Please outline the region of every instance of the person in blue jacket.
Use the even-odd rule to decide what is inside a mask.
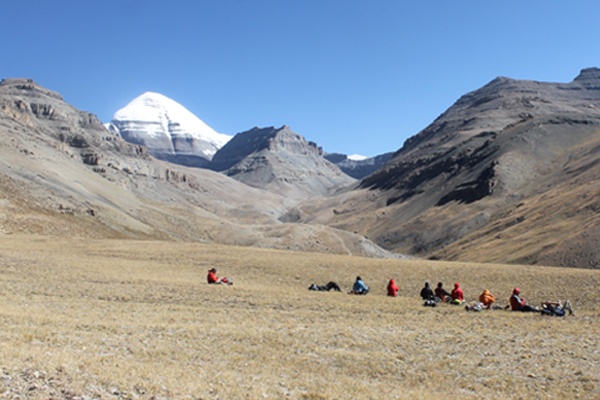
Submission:
[[[352,290],[348,293],[352,294],[361,295],[366,295],[369,291],[369,289],[367,285],[363,282],[361,277],[357,275],[356,282],[355,280]]]

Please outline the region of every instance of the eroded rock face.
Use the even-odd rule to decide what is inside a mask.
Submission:
[[[33,79],[25,78],[5,78],[0,81],[0,86],[4,86],[6,91],[6,88],[10,88],[9,91],[14,94],[22,94],[27,93],[31,96],[36,97],[40,97],[45,96],[53,98],[57,100],[63,100],[61,95],[53,91],[47,89],[43,87],[36,83]]]
[[[386,166],[361,182],[361,187],[388,190],[394,189],[402,193],[398,198],[406,199],[411,197],[411,193],[423,192],[425,187],[421,187],[440,177],[445,179],[456,176],[462,171],[472,170],[482,163],[487,163],[486,169],[494,158],[500,156],[506,146],[511,147],[513,143],[505,140],[505,136],[512,135],[512,142],[518,141],[520,136],[530,141],[535,138],[527,138],[527,133],[538,124],[567,125],[571,123],[584,123],[589,119],[593,124],[600,115],[600,68],[584,69],[573,82],[565,84],[515,80],[501,77],[495,79],[480,89],[462,96],[458,101],[423,131],[409,139]],[[440,197],[447,197],[451,191],[459,192],[458,188],[467,183],[461,181],[454,188],[448,187],[448,193],[440,193]],[[491,174],[481,171],[477,175],[483,179]],[[461,195],[456,198],[461,201]]]
[[[252,154],[269,149],[271,142],[280,130],[273,127],[261,128],[256,127],[247,131],[239,133],[232,138],[228,143],[215,154],[209,167],[216,171],[224,171],[230,168]]]
[[[327,194],[354,183],[354,179],[345,174],[337,167],[324,158],[322,149],[312,142],[306,141],[304,137],[294,132],[287,125],[280,128],[271,127],[263,128],[255,128],[238,134],[216,153],[211,163],[210,168],[224,173],[240,181],[252,186],[265,189],[297,198],[307,198],[313,195],[320,195]]]

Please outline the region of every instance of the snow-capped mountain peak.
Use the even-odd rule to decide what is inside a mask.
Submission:
[[[211,159],[218,149],[230,140],[232,136],[218,133],[183,106],[175,101],[161,94],[153,92],[146,92],[133,100],[126,106],[115,113],[113,119],[109,125],[109,129],[118,133],[127,141],[146,146],[149,152],[158,158],[193,166],[201,166]]]

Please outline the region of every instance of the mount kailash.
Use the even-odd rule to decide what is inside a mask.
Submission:
[[[115,113],[111,122],[106,125],[109,130],[131,143],[145,146],[154,157],[182,165],[197,167],[205,167],[217,151],[232,138],[229,135],[218,133],[179,103],[163,95],[152,92],[146,92],[133,100],[127,105]]]

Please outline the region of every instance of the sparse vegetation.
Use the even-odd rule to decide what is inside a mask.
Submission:
[[[5,235],[0,242],[0,397],[8,399],[118,399],[217,399],[260,398],[323,399],[402,398],[418,399],[443,397],[480,398],[600,398],[599,307],[597,297],[600,271],[507,265],[483,265],[415,260],[378,260],[354,257],[245,248],[181,242],[97,240],[33,236]],[[474,300],[483,288],[489,288],[501,304],[507,304],[512,287],[519,286],[530,303],[569,298],[574,304],[576,316],[559,318],[498,310],[470,314],[456,306],[423,307],[417,295],[424,281],[460,282],[469,300]],[[334,280],[347,290],[358,273],[373,290],[366,296],[307,291],[308,285]],[[206,285],[205,274],[213,266],[236,282],[232,287]],[[400,287],[400,298],[385,297],[385,285],[393,277]]]

